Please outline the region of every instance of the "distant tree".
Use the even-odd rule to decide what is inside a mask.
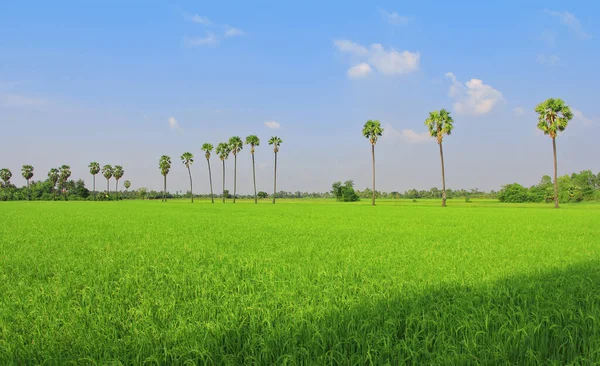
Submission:
[[[122,178],[124,174],[124,170],[122,166],[117,165],[114,167],[113,174],[113,175],[116,181],[116,186],[115,184],[116,190],[115,190],[117,201],[119,198],[118,183],[121,178]]]
[[[56,186],[58,182],[60,177],[60,173],[58,169],[54,168],[51,168],[48,174],[48,180],[50,181],[52,188],[53,196],[53,200],[56,200]]]
[[[268,193],[263,191],[259,191],[257,195],[259,199],[264,199],[268,197]]]
[[[10,180],[12,177],[12,173],[9,169],[5,168],[4,168],[0,170],[0,178],[4,183],[3,185],[5,189],[8,189],[10,185]]]
[[[362,131],[363,136],[369,140],[371,144],[372,156],[372,187],[373,185],[372,205],[375,206],[375,193],[376,189],[375,184],[375,144],[377,143],[378,137],[382,136],[384,130],[381,126],[379,120],[368,120],[365,124]]]
[[[234,186],[233,203],[237,202],[236,201],[237,189],[237,176],[236,178],[237,172],[237,155],[243,148],[243,142],[239,136],[234,136],[230,138],[229,143],[229,147],[231,151],[234,156]]]
[[[573,118],[573,114],[569,107],[564,102],[562,99],[556,99],[550,98],[536,106],[535,110],[538,115],[538,121],[537,128],[552,139],[554,163],[554,207],[559,208],[557,172],[556,136],[557,138],[558,133],[565,130],[569,121]]]
[[[268,142],[269,145],[273,145],[274,153],[275,156],[274,161],[274,183],[273,200],[273,204],[275,204],[276,200],[276,192],[277,170],[277,155],[279,151],[279,148],[282,143],[282,139],[276,136],[272,136]]]
[[[214,203],[213,187],[212,180],[211,168],[210,161],[211,153],[213,149],[213,145],[209,143],[204,143],[201,148],[205,153],[205,157],[207,161],[208,167],[209,177],[211,196],[211,202]]]
[[[96,175],[100,172],[100,164],[97,162],[91,162],[89,165],[90,173],[93,177],[93,192],[94,200],[96,200],[96,190],[95,179]]]
[[[358,195],[354,189],[354,184],[352,180],[349,180],[343,183],[339,181],[332,184],[332,193],[338,202],[353,202],[361,200]]]
[[[70,166],[66,165],[62,165],[59,169],[59,179],[61,188],[64,190],[64,198],[66,201],[67,197],[66,183],[71,175],[71,173]]]
[[[124,182],[124,186],[126,190],[127,192],[129,188],[130,188],[131,184],[132,183],[128,180],[127,180]]]
[[[191,201],[193,204],[194,200],[193,191],[192,178],[190,166],[192,165],[194,161],[194,157],[192,153],[188,152],[186,152],[182,154],[180,158],[182,162],[186,167],[188,171],[190,183],[190,191]]]
[[[107,181],[107,194],[110,198],[110,187],[109,183],[111,178],[113,177],[114,171],[113,167],[112,166],[107,164],[102,169],[102,173],[105,178]]]
[[[34,175],[34,170],[33,166],[29,165],[23,165],[22,168],[21,173],[22,171],[22,176],[26,179],[27,185],[28,196],[28,200],[31,200],[30,181],[31,179]]]
[[[223,177],[222,183],[223,187],[223,195],[222,199],[224,204],[225,202],[226,197],[225,192],[225,160],[229,158],[228,157],[231,151],[230,150],[230,146],[226,143],[219,143],[216,149],[216,152],[221,160],[222,161]]]
[[[162,201],[167,203],[167,176],[170,170],[171,166],[171,158],[168,156],[164,155],[160,158],[159,162],[159,166],[161,173],[164,179],[164,184],[163,197]]]
[[[250,135],[246,137],[246,144],[250,145],[251,147],[251,151],[250,149],[252,160],[253,178],[255,205],[257,202],[257,191],[256,184],[255,163],[255,147],[259,146],[260,144],[260,139],[255,135]]]
[[[445,173],[443,151],[442,143],[444,135],[451,135],[453,128],[453,119],[448,111],[442,108],[440,111],[434,111],[429,113],[429,117],[424,121],[429,130],[430,136],[435,137],[438,143],[439,147],[441,161],[442,175],[442,207],[446,207],[446,198],[447,200],[445,181]]]

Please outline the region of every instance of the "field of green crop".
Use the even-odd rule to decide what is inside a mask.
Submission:
[[[0,364],[184,364],[432,364],[588,364],[600,362],[600,205],[565,205],[557,211],[549,205],[509,205],[490,202],[449,202],[449,208],[441,209],[439,202],[383,201],[375,208],[366,203],[346,204],[323,201],[280,201],[275,205],[265,202],[255,205],[245,202],[212,205],[206,202],[9,202],[0,204]]]

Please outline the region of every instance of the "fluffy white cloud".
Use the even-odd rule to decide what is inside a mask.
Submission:
[[[348,53],[364,61],[360,64],[354,67],[348,71],[348,76],[353,77],[350,71],[360,65],[363,72],[367,69],[367,65],[371,70],[371,66],[377,71],[386,75],[401,75],[410,73],[419,69],[420,57],[420,53],[416,52],[414,53],[407,51],[400,52],[392,48],[387,50],[380,44],[373,44],[368,48],[357,43],[347,40],[337,40],[333,43],[341,52]]]
[[[486,114],[490,111],[503,100],[503,96],[501,92],[488,85],[484,84],[481,79],[472,79],[464,84],[460,83],[452,72],[448,72],[445,76],[452,81],[449,91],[449,96],[455,100],[453,105],[455,112],[462,115],[481,115]]]
[[[567,27],[573,31],[578,38],[582,39],[586,39],[592,36],[586,32],[583,28],[579,20],[575,16],[575,15],[566,11],[562,12],[546,10],[546,14],[555,17],[559,18],[560,22]]]
[[[279,123],[274,121],[266,121],[268,122],[264,122],[265,126],[271,129],[279,129],[281,127]]]
[[[372,72],[372,68],[366,63],[361,63],[355,66],[354,66],[348,70],[348,77],[355,79],[357,78],[361,78],[366,76]]]
[[[225,30],[224,36],[229,37],[241,36],[245,34],[245,33],[243,30],[229,26],[230,25],[226,25],[224,26]]]
[[[521,107],[517,107],[513,109],[513,112],[515,116],[520,117],[518,116],[523,116],[525,114],[525,110]]]
[[[168,120],[168,125],[169,123],[170,128],[175,129],[179,128],[179,125],[177,121],[174,117],[170,117]]]
[[[407,143],[411,144],[426,143],[426,142],[435,141],[435,139],[431,138],[428,131],[422,132],[416,132],[411,129],[396,130],[392,125],[386,124],[384,128],[384,132],[383,137],[387,139],[399,139]]]
[[[334,45],[342,52],[348,53],[352,54],[356,56],[366,56],[369,52],[367,48],[357,43],[347,40],[335,40]]]
[[[204,37],[198,37],[186,38],[185,40],[185,44],[191,47],[210,45],[214,45],[218,44],[218,40],[214,34],[210,33],[209,33]]]
[[[184,13],[184,19],[195,23],[202,24],[208,26],[212,24],[212,22],[207,17],[198,15],[199,14],[194,14]]]
[[[559,64],[559,62],[560,58],[558,56],[554,55],[550,55],[538,54],[537,57],[537,62],[541,64],[551,66],[555,66]]]
[[[409,23],[410,22],[410,18],[408,17],[399,15],[397,12],[389,12],[383,9],[379,9],[379,13],[380,13],[384,20],[391,24],[396,25],[405,25]]]
[[[592,119],[586,117],[581,111],[577,109],[571,108],[573,115],[575,121],[579,121],[585,125],[591,125],[593,121],[592,120]]]

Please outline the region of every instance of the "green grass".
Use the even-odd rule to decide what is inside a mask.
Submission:
[[[213,364],[549,364],[588,364],[600,362],[600,205],[565,205],[558,211],[547,205],[509,205],[486,201],[450,201],[447,209],[438,208],[439,201],[382,201],[374,208],[365,201],[355,205],[316,200],[292,202],[282,199],[278,204],[240,202],[232,205],[181,202],[10,202],[0,204],[0,364],[140,364],[204,363]]]

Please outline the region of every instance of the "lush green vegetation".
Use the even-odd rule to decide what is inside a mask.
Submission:
[[[0,204],[0,364],[84,364],[120,362],[125,364],[197,362],[219,364],[272,363],[401,364],[540,364],[588,364],[600,362],[600,205],[583,203],[554,210],[544,204],[509,205],[491,201],[455,202],[444,210],[438,207],[440,201],[382,200],[373,208],[369,199],[357,204],[338,204],[333,201],[282,201],[280,205],[257,204],[250,198],[235,205],[210,204],[210,200],[190,205],[186,201],[56,202],[7,202]]]

